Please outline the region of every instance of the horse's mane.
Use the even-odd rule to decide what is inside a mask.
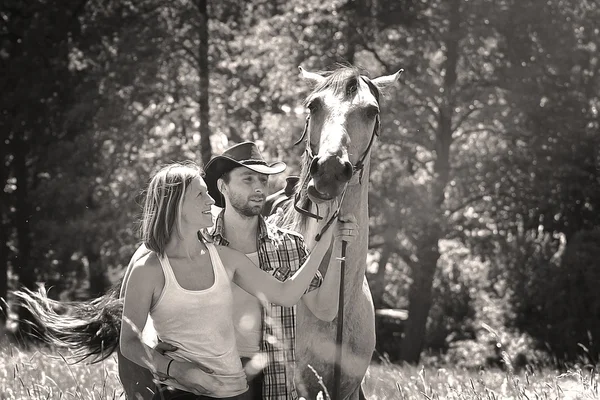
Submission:
[[[308,105],[313,98],[319,93],[328,90],[332,91],[334,95],[341,96],[344,101],[349,101],[358,93],[359,80],[363,78],[376,99],[379,100],[380,94],[379,89],[365,76],[360,68],[353,66],[340,66],[336,70],[320,72],[326,79],[316,85],[304,101],[304,105]],[[289,201],[283,206],[284,211],[282,216],[278,217],[275,221],[277,225],[297,232],[304,233],[308,217],[301,213],[297,212],[294,208],[295,197],[299,196],[298,206],[306,209],[309,205],[309,200],[306,194],[306,188],[310,179],[309,168],[312,160],[308,157],[305,151],[302,157],[302,163],[300,179],[295,189],[295,196]]]

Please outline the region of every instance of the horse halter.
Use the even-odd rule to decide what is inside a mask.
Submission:
[[[377,115],[374,128],[367,146],[353,167],[352,177],[359,173],[359,184],[362,184],[362,178],[366,159],[370,152],[375,140],[379,135],[380,122],[379,115]],[[302,134],[299,140],[294,143],[296,146],[306,139],[306,145],[305,152],[310,164],[316,158],[311,147],[310,138],[308,135],[308,127],[310,120],[310,113],[306,118],[305,126]],[[341,195],[338,207],[321,231],[316,235],[315,240],[319,241],[322,235],[330,226],[338,216],[340,211],[347,188],[347,185]],[[320,221],[324,218],[318,215],[318,208],[316,215],[307,209],[302,208],[298,204],[300,200],[300,192],[297,192],[293,203],[296,211],[302,214]],[[376,100],[379,106],[379,91],[371,81],[362,76],[359,78],[366,83]]]

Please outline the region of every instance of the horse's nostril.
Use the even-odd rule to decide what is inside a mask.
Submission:
[[[317,155],[312,161],[310,167],[310,174],[312,175],[316,174],[316,173],[318,169],[318,164],[319,158]]]
[[[344,161],[344,166],[343,175],[346,181],[348,181],[352,178],[353,172],[353,166],[350,162],[346,161],[345,163]]]

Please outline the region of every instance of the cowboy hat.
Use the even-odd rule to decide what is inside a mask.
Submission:
[[[268,175],[277,174],[283,172],[287,167],[284,162],[276,162],[269,165],[259,151],[255,143],[247,141],[233,146],[223,152],[223,154],[214,157],[206,164],[205,171],[205,181],[207,185],[209,194],[215,201],[215,205],[219,207],[224,207],[224,199],[217,187],[217,181],[226,173],[238,167],[244,167],[259,173]]]

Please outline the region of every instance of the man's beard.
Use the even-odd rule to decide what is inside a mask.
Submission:
[[[231,206],[241,215],[247,217],[254,217],[260,215],[264,207],[264,197],[263,202],[259,205],[251,205],[249,201],[245,199],[241,199],[235,196],[231,200]]]

